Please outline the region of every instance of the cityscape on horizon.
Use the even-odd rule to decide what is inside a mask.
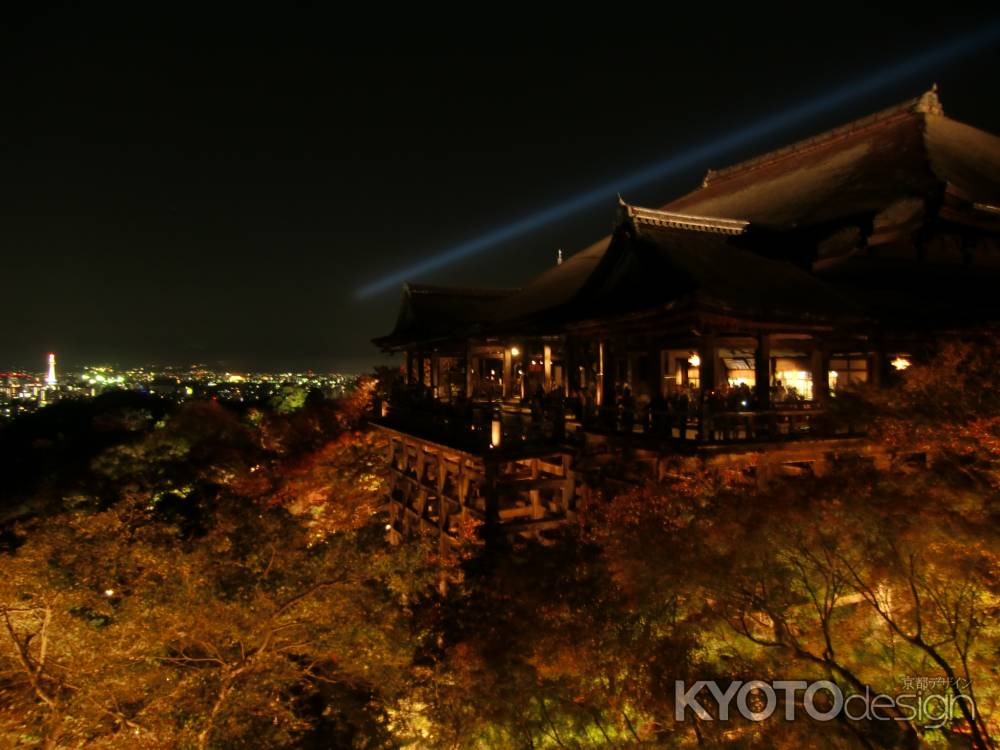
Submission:
[[[348,391],[358,374],[352,373],[302,371],[232,370],[206,364],[125,367],[104,363],[59,369],[55,353],[49,353],[41,362],[44,366],[35,371],[19,368],[0,368],[0,423],[63,400],[92,398],[110,391],[128,391],[161,397],[178,402],[210,398],[235,403],[262,403],[284,394],[297,393],[301,396],[314,390],[326,398],[336,398]]]

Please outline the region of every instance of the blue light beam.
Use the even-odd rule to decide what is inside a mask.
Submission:
[[[763,118],[745,127],[707,143],[687,149],[626,177],[607,183],[461,243],[412,265],[387,275],[358,289],[357,298],[366,298],[393,288],[404,281],[427,273],[570,216],[622,193],[686,170],[790,126],[831,111],[856,98],[873,93],[889,85],[926,72],[944,63],[987,46],[1000,38],[1000,23],[994,23],[971,34],[960,37],[932,51],[879,70],[863,80],[852,82],[826,95],[802,102],[781,113]]]

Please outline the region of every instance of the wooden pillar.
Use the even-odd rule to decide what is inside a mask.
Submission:
[[[771,352],[771,336],[761,332],[757,338],[757,345],[755,353],[755,388],[757,404],[757,409],[766,410],[770,408],[770,388],[771,372],[770,368]]]
[[[599,403],[603,409],[616,409],[615,396],[615,374],[616,364],[614,347],[609,339],[601,342],[599,354],[600,354],[598,391],[601,395],[599,399]]]
[[[430,377],[432,392],[435,399],[439,399],[441,397],[440,390],[440,374],[439,370],[440,364],[440,356],[436,350],[432,352],[430,359],[431,365]]]
[[[412,350],[408,349],[406,351],[406,366],[405,381],[408,385],[414,383],[413,362],[413,354]]]
[[[619,346],[612,340],[608,340],[605,344],[604,379],[604,405],[613,409],[617,408],[616,398],[617,394],[618,362],[618,358]]]
[[[472,352],[472,348],[470,344],[466,343],[465,350],[465,395],[467,399],[471,399],[473,395],[474,377],[474,360]]]
[[[456,480],[457,492],[457,500],[459,505],[461,521],[464,523],[467,519],[467,501],[469,482],[466,470],[466,458],[460,454],[458,462],[458,472]]]
[[[513,391],[513,360],[510,346],[505,346],[503,352],[503,369],[502,371],[503,385],[502,395],[504,400],[508,400],[512,397]]]
[[[574,388],[579,388],[579,374],[577,368],[574,343],[570,337],[566,336],[564,340],[564,397],[568,398],[572,395]]]
[[[596,389],[595,393],[596,403],[598,407],[602,407],[604,403],[605,387],[605,374],[606,344],[605,340],[598,343],[598,365],[596,379]]]
[[[881,387],[883,380],[883,363],[885,359],[884,352],[880,349],[868,354],[868,382],[875,387]]]
[[[552,346],[546,343],[543,347],[543,389],[547,394],[552,388]]]
[[[661,393],[663,379],[661,370],[662,360],[659,349],[653,348],[651,344],[647,345],[646,358],[647,371],[645,377],[648,390],[648,395],[651,400]]]
[[[614,431],[618,425],[617,413],[618,405],[616,399],[616,372],[617,366],[614,343],[610,340],[604,340],[602,344],[602,363],[600,377],[600,391],[602,392],[598,417],[603,428]]]
[[[813,402],[819,405],[827,404],[829,396],[828,355],[822,342],[817,340],[811,353],[811,371],[813,386]]]
[[[669,351],[664,349],[656,349],[656,359],[657,363],[655,368],[657,375],[657,388],[653,393],[665,398],[667,390],[667,380],[670,373]]]
[[[540,491],[536,486],[529,490],[529,495],[532,511],[532,518],[537,519],[543,518],[545,514],[545,510],[541,503],[541,495]],[[537,480],[540,476],[540,470],[538,458],[532,458],[530,468],[530,476],[532,480]]]
[[[437,458],[437,470],[436,479],[438,523],[439,542],[441,555],[447,551],[448,514],[448,508],[444,493],[447,476],[447,469],[443,454],[438,453]]]
[[[572,456],[565,454],[561,458],[564,481],[562,487],[561,500],[562,510],[565,515],[574,509],[575,487],[575,473],[572,467]]]
[[[521,371],[520,382],[514,392],[515,397],[523,400],[526,396],[526,380],[525,373],[526,369],[525,364],[528,356],[526,350],[528,345],[526,344],[519,348],[517,357],[512,355],[512,374],[516,379],[517,370]]]
[[[631,350],[627,352],[626,376],[626,380],[629,387],[634,396],[638,397],[641,387],[644,383],[640,365],[642,357],[642,352]]]
[[[503,542],[500,525],[499,504],[497,484],[499,466],[496,460],[485,459],[484,464],[484,474],[481,492],[484,503],[484,521],[481,531],[487,548],[494,548]]]
[[[717,359],[718,351],[715,334],[707,333],[700,338],[698,351],[700,362],[699,366],[700,386],[703,395],[717,388]]]
[[[700,392],[700,427],[699,432],[702,440],[708,440],[714,437],[711,415],[707,400],[710,393],[716,389],[716,367],[717,351],[716,338],[713,333],[707,333],[702,335],[699,341],[699,370]]]

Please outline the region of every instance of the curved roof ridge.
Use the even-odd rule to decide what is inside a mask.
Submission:
[[[411,293],[426,294],[436,294],[458,296],[507,296],[519,292],[520,288],[473,287],[438,285],[409,282],[404,282],[404,289]]]
[[[627,203],[619,197],[619,209],[623,220],[631,221],[635,225],[644,225],[665,228],[733,235],[745,234],[750,223],[744,220],[728,218],[697,215],[642,207]]]
[[[724,168],[715,170],[709,169],[702,183],[703,188],[733,176],[743,174],[774,163],[783,159],[844,138],[883,124],[903,119],[913,115],[945,115],[939,98],[937,84],[920,96],[791,144]]]

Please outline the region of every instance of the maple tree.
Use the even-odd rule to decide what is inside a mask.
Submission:
[[[379,383],[365,379],[346,402],[308,401],[292,410],[240,409],[206,401],[167,411],[150,403],[106,404],[77,433],[104,436],[70,460],[61,445],[40,432],[9,497],[22,515],[2,536],[0,591],[0,746],[180,748],[322,747],[531,748],[661,747],[994,748],[999,735],[1000,527],[997,523],[1000,395],[990,372],[997,353],[988,339],[947,345],[932,364],[914,363],[891,389],[838,393],[834,419],[864,416],[886,457],[878,469],[861,460],[833,462],[821,476],[779,477],[762,486],[752,472],[694,474],[678,464],[667,480],[591,497],[578,522],[547,543],[470,544],[446,560],[429,536],[387,545],[383,517],[385,444],[362,420]],[[959,700],[941,721],[883,708],[884,718],[752,722],[737,716],[675,720],[675,681],[830,679],[847,694],[900,692],[904,679],[930,675],[945,677],[944,691],[974,697],[975,713]],[[61,466],[48,482],[35,471]]]
[[[274,416],[291,420],[297,452],[270,449],[260,438],[265,421],[207,402],[189,404],[158,423],[147,424],[141,438],[113,444],[93,459],[57,512],[29,517],[17,524],[0,583],[0,745],[128,747],[307,746],[312,737],[325,744],[331,736],[365,747],[381,746],[388,735],[386,710],[399,688],[411,654],[404,602],[436,581],[428,552],[417,544],[397,551],[388,548],[374,514],[382,487],[371,471],[377,446],[370,435],[342,431],[345,423],[332,419],[321,436],[316,423],[325,414]]]

